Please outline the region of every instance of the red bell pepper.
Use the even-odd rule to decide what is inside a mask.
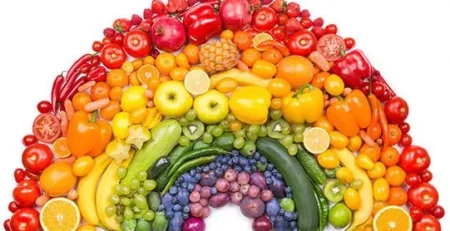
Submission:
[[[87,77],[87,81],[92,81],[101,82],[106,80],[107,73],[105,68],[101,66],[100,66],[93,69],[88,73],[86,77]]]
[[[364,54],[361,50],[353,50],[348,53],[342,58],[334,62],[333,66],[331,67],[331,71],[335,74],[341,77],[346,85],[354,89],[359,88],[366,78],[369,78],[372,74],[372,67],[370,63]]]
[[[184,23],[188,30],[189,38],[190,42],[195,45],[199,45],[204,43],[213,37],[220,34],[222,30],[222,21],[219,15],[215,11],[214,7],[210,4],[206,3],[203,3],[191,9],[185,13],[184,18]]]

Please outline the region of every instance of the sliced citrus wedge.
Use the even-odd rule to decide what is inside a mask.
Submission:
[[[150,64],[147,64],[140,67],[137,73],[138,80],[143,84],[147,85],[148,82],[150,78],[159,78],[160,73],[156,67]]]
[[[184,85],[188,91],[189,92],[194,95],[200,95],[204,93],[209,90],[210,86],[210,81],[209,77],[207,73],[201,70],[192,70],[187,73],[184,80]]]
[[[413,226],[412,224],[412,220],[410,216],[406,210],[399,206],[388,206],[378,211],[374,218],[373,225],[374,231],[411,231]]]
[[[55,155],[56,155],[60,158],[65,158],[70,156],[71,154],[71,153],[68,147],[67,138],[65,137],[59,137],[53,144],[53,148],[52,148]]]
[[[325,152],[328,148],[330,144],[330,137],[326,130],[322,128],[318,127],[313,127],[305,132],[304,134],[304,138],[303,143],[306,149],[310,152],[314,154],[319,154]]]
[[[261,51],[263,51],[267,49],[266,47],[262,48],[259,47],[259,45],[263,42],[271,40],[273,40],[273,38],[270,34],[266,33],[259,33],[252,39],[253,47],[258,50]]]
[[[40,222],[42,227],[44,231],[75,231],[80,223],[80,212],[78,206],[72,201],[66,198],[55,198],[50,200],[45,204],[40,213]]]

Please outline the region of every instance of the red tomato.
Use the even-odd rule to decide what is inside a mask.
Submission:
[[[54,115],[49,113],[44,113],[36,117],[33,124],[33,133],[34,135],[39,141],[47,143],[51,143],[61,136],[61,128],[59,119]]]
[[[410,186],[410,187],[414,187],[420,184],[422,181],[419,175],[418,174],[412,173],[413,174],[408,174],[405,179],[406,184]]]
[[[328,61],[335,61],[343,57],[343,54],[346,50],[346,48],[344,40],[340,36],[332,34],[328,34],[323,36],[319,39],[317,46],[317,51],[321,53]]]
[[[407,147],[411,145],[412,143],[412,137],[408,134],[403,134],[400,139],[399,144],[403,147]]]
[[[410,215],[412,219],[414,222],[418,222],[422,219],[424,214],[422,210],[420,208],[412,206],[410,209]]]
[[[13,197],[19,206],[24,207],[32,207],[35,203],[36,199],[40,196],[41,196],[41,191],[39,186],[36,181],[28,179],[24,180],[17,185],[13,191]]]
[[[37,143],[37,138],[33,135],[27,135],[23,137],[22,142],[25,147],[26,145],[26,147],[31,145]]]
[[[438,219],[442,218],[443,216],[444,218],[445,212],[445,211],[443,207],[439,205],[437,206],[430,211],[432,215]]]
[[[308,55],[314,51],[315,51],[317,43],[317,40],[314,34],[308,30],[305,29],[298,31],[288,37],[287,44],[291,54],[296,55],[308,56]]]
[[[124,35],[121,33],[116,33],[112,38],[112,42],[119,45],[122,45],[124,40]]]
[[[9,203],[8,208],[10,212],[15,213],[19,208],[20,210],[20,207],[17,202],[13,201]]]
[[[408,189],[408,195],[409,201],[412,205],[424,210],[430,210],[436,206],[439,198],[439,195],[435,187],[428,183],[420,183],[420,184],[414,187]]]
[[[107,68],[112,69],[116,69],[120,68],[125,61],[126,59],[126,55],[124,51],[120,45],[115,44],[111,43],[112,44],[105,45],[101,53],[101,60],[102,62]]]
[[[283,41],[285,39],[286,33],[283,27],[279,26],[281,27],[276,27],[271,30],[270,33],[275,40],[279,41]]]
[[[438,220],[433,216],[429,214],[425,214],[421,220],[420,222],[414,223],[414,226],[413,231],[441,231],[441,226]]]
[[[150,37],[146,32],[139,30],[135,30],[126,34],[125,38],[124,39],[124,48],[126,52],[130,55],[135,58],[142,58],[148,55],[150,52],[152,45]]]
[[[402,132],[402,134],[406,134],[410,131],[410,127],[409,123],[405,122],[401,122],[403,123],[398,124],[398,126]]]
[[[344,41],[347,49],[350,49],[354,48],[356,43],[354,39],[352,38],[345,38]]]
[[[255,30],[259,31],[260,32],[266,32],[274,28],[277,23],[277,17],[276,13],[272,8],[268,7],[261,7],[260,9],[256,10],[253,14],[251,24]]]
[[[386,88],[384,84],[380,82],[377,81],[372,83],[372,93],[376,96],[377,96],[378,99],[381,99],[382,98],[384,93],[386,90]]]
[[[423,148],[418,146],[412,145],[411,146],[404,148],[400,157],[400,160],[399,165],[408,173],[420,173],[424,171],[429,168],[430,162],[430,157],[426,150]]]
[[[41,144],[35,144],[28,147],[23,151],[22,158],[22,162],[25,168],[32,173],[39,173],[45,170],[52,162],[53,158],[53,154],[51,150],[47,145]]]
[[[10,225],[13,231],[39,231],[40,227],[39,212],[32,208],[21,208],[23,209],[19,209],[16,213],[15,212],[11,218]]]
[[[3,224],[5,231],[12,231],[10,224],[10,219],[6,219],[8,220],[5,220]]]
[[[37,108],[40,113],[47,113],[51,111],[52,111],[52,106],[50,102],[45,100],[38,102]]]
[[[104,45],[102,42],[98,41],[94,41],[92,45],[92,47],[93,51],[98,52],[100,52],[102,49]]]
[[[325,34],[337,34],[338,29],[336,25],[334,24],[330,24],[326,26],[325,29]]]
[[[24,170],[20,168],[17,168],[14,172],[14,176],[16,183],[19,183],[24,180],[26,175]]]
[[[387,118],[390,123],[399,124],[405,121],[409,113],[409,109],[408,105],[405,100],[400,97],[396,96],[389,99],[391,100],[386,101],[384,110]]]

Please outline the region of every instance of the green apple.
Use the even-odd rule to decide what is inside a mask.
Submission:
[[[228,98],[222,93],[216,90],[210,90],[202,95],[196,97],[194,101],[194,109],[197,113],[197,117],[203,122],[207,124],[211,124],[218,123],[223,120],[227,116],[229,108],[228,103]]]
[[[193,101],[192,97],[181,82],[175,81],[168,81],[160,84],[156,90],[153,100],[156,107],[161,114],[168,117],[181,117],[192,107]]]

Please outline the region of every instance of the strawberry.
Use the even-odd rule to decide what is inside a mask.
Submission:
[[[301,23],[295,18],[289,18],[286,23],[285,26],[286,32],[289,34],[291,34],[299,30],[303,29]]]
[[[299,16],[300,16],[301,11],[300,9],[300,5],[298,3],[294,2],[291,2],[287,5],[286,10],[286,14],[291,18],[295,18]]]
[[[151,10],[156,14],[160,15],[164,13],[165,11],[165,7],[164,3],[160,0],[153,0],[152,3]]]
[[[287,4],[285,0],[274,0],[270,6],[273,10],[274,9],[277,13],[284,12],[286,11],[286,8]]]
[[[168,0],[167,7],[166,5],[166,10],[170,13],[172,13],[181,12],[185,10],[188,6],[187,0]]]
[[[318,26],[314,26],[311,31],[316,37],[318,39],[324,35],[324,29],[322,27]]]
[[[125,18],[121,18],[116,20],[115,20],[113,24],[113,27],[116,31],[121,32],[121,33],[130,31],[132,25],[131,21]]]
[[[116,33],[114,29],[110,28],[105,28],[103,32],[103,33],[106,38],[112,38],[115,34]]]
[[[250,6],[251,11],[255,11],[259,9],[259,7],[260,9],[262,4],[261,0],[249,0]]]
[[[131,20],[132,25],[138,25],[142,22],[142,18],[138,15],[137,14],[133,14]]]
[[[153,11],[149,8],[145,9],[144,8],[143,17],[144,19],[151,18],[153,15]]]
[[[301,10],[300,17],[303,18],[309,18],[311,15],[308,9],[307,11],[306,9],[302,11]]]
[[[318,27],[322,27],[324,25],[324,21],[323,18],[319,17],[320,18],[316,18],[313,22],[313,25]]]

